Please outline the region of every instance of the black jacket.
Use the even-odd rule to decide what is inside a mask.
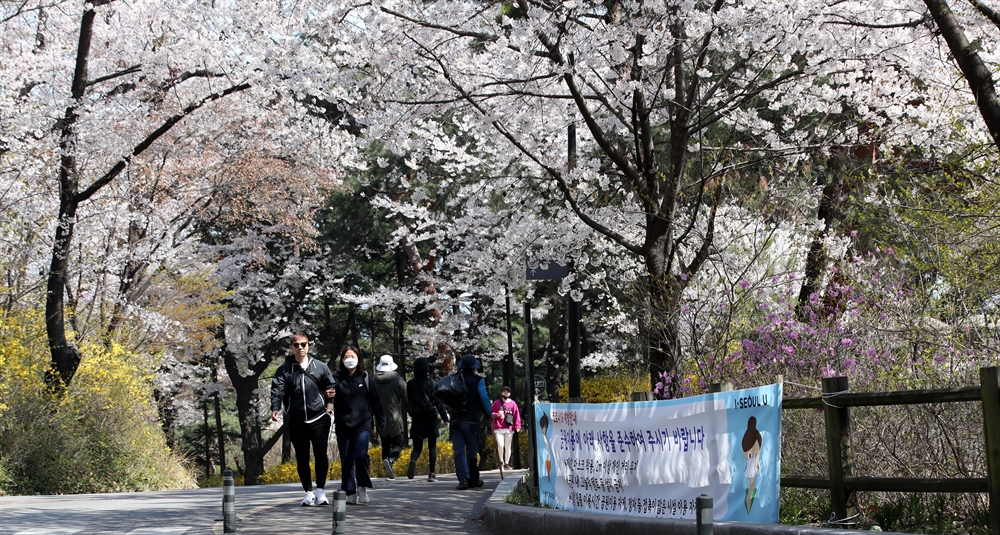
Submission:
[[[367,373],[354,375],[340,374],[336,382],[336,394],[334,398],[334,412],[335,428],[338,433],[352,433],[362,430],[371,431],[371,422],[374,414],[380,429],[384,429],[386,424],[384,410],[374,385],[374,380]]]
[[[488,415],[492,413],[492,407],[486,392],[484,378],[476,373],[474,369],[459,369],[456,373],[462,374],[466,384],[467,395],[466,404],[462,411],[454,413],[451,418],[454,426],[454,422],[478,423],[483,415]]]
[[[335,383],[335,377],[326,364],[311,357],[305,371],[292,357],[279,367],[272,380],[271,387],[271,411],[279,411],[284,404],[286,417],[295,421],[304,422],[315,419],[325,413],[327,400],[324,391]],[[309,378],[307,372],[315,381]]]
[[[414,420],[426,419],[436,425],[437,417],[432,412],[429,418],[421,418],[413,413],[414,407],[432,406],[445,422],[450,421],[445,406],[432,395],[435,382],[429,376],[429,364],[427,359],[419,358],[414,361],[413,370],[414,378],[407,382],[407,394],[412,416]]]

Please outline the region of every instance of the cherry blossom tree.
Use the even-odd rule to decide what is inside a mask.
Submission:
[[[140,171],[133,168],[158,165],[141,159],[192,116],[199,116],[196,136],[208,136],[221,125],[217,119],[237,108],[280,100],[279,84],[291,102],[296,82],[286,69],[295,57],[295,47],[274,46],[276,42],[286,42],[302,28],[307,5],[298,10],[295,3],[272,2],[251,8],[232,2],[195,2],[167,5],[145,2],[125,4],[108,0],[92,2],[20,2],[3,4],[5,63],[3,72],[5,133],[2,144],[4,153],[32,172],[31,181],[54,176],[58,185],[58,201],[47,281],[46,319],[53,366],[50,381],[69,383],[80,359],[66,326],[66,298],[72,275],[72,252],[78,224],[90,215],[82,208],[116,192],[108,187]],[[140,281],[141,260],[123,270],[119,290],[126,294]],[[164,151],[165,158],[186,157]],[[141,230],[134,226],[131,237],[138,238]]]
[[[974,109],[968,95],[951,89],[956,76],[945,54],[925,45],[929,35],[924,5],[873,6],[866,2],[728,3],[665,2],[438,2],[417,4],[387,0],[356,7],[338,29],[340,40],[364,44],[370,58],[359,66],[355,114],[368,133],[411,162],[449,160],[455,169],[490,168],[479,182],[478,210],[489,211],[491,202],[520,190],[546,200],[545,216],[538,219],[558,236],[548,241],[538,225],[521,228],[521,246],[509,250],[504,266],[509,283],[522,284],[517,275],[529,242],[543,242],[556,259],[583,257],[577,237],[598,236],[609,254],[638,262],[642,302],[640,320],[653,374],[674,369],[681,356],[679,320],[684,290],[716,252],[715,231],[720,207],[753,192],[795,180],[802,162],[831,150],[852,151],[859,145],[925,143],[946,147],[956,143],[954,124],[971,124]],[[581,127],[572,163],[567,165],[570,126]],[[964,140],[978,139],[975,131],[966,131]],[[949,109],[948,122],[937,112]]]

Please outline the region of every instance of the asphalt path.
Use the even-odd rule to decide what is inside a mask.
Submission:
[[[158,492],[72,495],[0,496],[0,535],[214,535],[223,533],[222,510],[222,487]],[[499,481],[499,472],[482,472],[486,485],[481,489],[456,490],[457,481],[454,475],[439,475],[440,482],[430,483],[421,475],[409,481],[404,477],[391,481],[375,480],[368,505],[347,506],[346,534],[371,535],[386,533],[457,533],[489,535],[482,522],[484,504]],[[299,484],[283,484],[234,488],[238,531],[245,534],[328,534],[332,532],[332,506],[304,507],[300,505],[303,493]],[[327,495],[332,500],[334,490],[339,489],[339,481],[326,483]]]

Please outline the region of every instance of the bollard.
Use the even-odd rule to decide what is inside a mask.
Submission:
[[[340,534],[345,533],[346,525],[346,501],[347,495],[345,491],[341,490],[338,490],[333,493],[333,529],[332,534]]]
[[[713,498],[707,495],[703,494],[696,499],[696,517],[697,535],[713,535]]]
[[[224,533],[237,533],[236,524],[235,501],[235,495],[234,480],[232,471],[227,469],[224,472],[223,521]]]

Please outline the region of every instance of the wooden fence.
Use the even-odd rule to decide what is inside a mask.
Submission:
[[[829,489],[836,521],[850,518],[857,513],[856,491],[930,492],[988,492],[992,534],[1000,535],[1000,367],[980,368],[980,386],[956,388],[864,393],[849,393],[848,377],[834,377],[823,379],[821,397],[784,397],[782,404],[783,410],[824,408],[829,477],[794,475],[782,476],[780,482],[782,487]],[[864,477],[854,475],[854,458],[851,442],[851,427],[850,408],[895,405],[907,405],[952,402],[981,402],[984,426],[987,478],[956,478],[948,479]],[[713,385],[713,390],[727,390],[725,386]]]

